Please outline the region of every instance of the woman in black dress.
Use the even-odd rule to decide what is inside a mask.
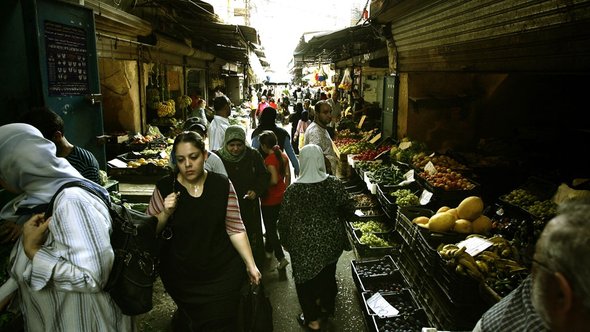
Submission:
[[[235,190],[239,201],[239,206],[242,219],[247,230],[248,237],[257,266],[262,266],[265,260],[264,243],[262,228],[261,209],[259,197],[265,194],[270,184],[270,175],[259,152],[247,145],[244,127],[237,125],[232,125],[226,129],[224,142],[222,148],[216,152],[221,157],[229,178],[235,186]]]
[[[176,137],[171,156],[175,170],[173,175],[165,177],[157,183],[148,208],[148,214],[157,216],[159,222],[157,231],[163,239],[160,260],[160,276],[165,288],[177,305],[178,309],[172,321],[173,331],[221,331],[234,332],[236,327],[240,289],[249,276],[251,283],[259,284],[261,275],[254,261],[245,228],[239,213],[238,200],[232,183],[224,175],[205,171],[204,166],[207,154],[202,138],[196,132],[183,132]]]

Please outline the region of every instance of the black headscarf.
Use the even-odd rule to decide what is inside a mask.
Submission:
[[[277,137],[277,143],[284,152],[284,146],[285,138],[289,137],[289,133],[285,129],[281,128],[276,125],[277,112],[275,108],[269,107],[265,107],[261,115],[259,120],[259,124],[256,129],[252,132],[251,139],[261,134],[265,130],[270,130],[274,132]]]

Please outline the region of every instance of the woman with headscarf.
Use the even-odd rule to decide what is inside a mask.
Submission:
[[[270,183],[270,174],[265,166],[263,158],[257,150],[250,147],[247,143],[244,129],[238,125],[232,125],[227,128],[223,145],[216,153],[221,157],[229,178],[233,184],[239,201],[239,206],[242,219],[246,229],[254,257],[257,266],[263,266],[265,257],[261,215],[260,196],[266,193]]]
[[[262,155],[263,153],[260,149],[260,145],[259,136],[263,131],[268,130],[273,131],[276,135],[278,144],[282,152],[286,153],[294,170],[295,176],[299,176],[299,162],[294,150],[294,147],[291,143],[291,139],[289,133],[284,129],[276,125],[277,111],[271,107],[267,107],[261,115],[258,127],[251,133],[252,147],[258,150]]]
[[[111,220],[108,208],[102,199],[79,187],[70,187],[58,194],[55,200],[51,217],[46,220],[42,213],[33,215],[23,225],[21,238],[14,246],[11,255],[10,279],[5,286],[18,289],[20,306],[25,322],[25,331],[133,331],[135,327],[131,317],[124,315],[107,292],[103,291],[114,261],[114,253],[110,243]],[[16,123],[0,126],[0,184],[4,189],[20,194],[2,209],[1,219],[15,220],[20,211],[37,207],[48,203],[60,187],[69,182],[84,180],[82,176],[65,159],[56,157],[56,147],[52,142],[44,138],[39,130],[27,124]],[[107,198],[109,194],[101,187],[87,181],[85,182]]]
[[[307,329],[312,331],[320,329],[320,319],[334,314],[336,294],[338,289],[335,275],[337,261],[344,250],[351,250],[344,224],[353,214],[354,206],[344,186],[337,178],[326,173],[323,153],[320,147],[314,144],[308,144],[300,150],[301,170],[300,178],[286,189],[281,206],[277,228],[284,248],[289,252],[292,266],[292,275],[295,282],[298,299],[303,313],[297,317],[298,322]]]

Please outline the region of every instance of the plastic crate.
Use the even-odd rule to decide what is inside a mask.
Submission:
[[[377,236],[387,241],[391,244],[390,246],[378,247],[364,244],[359,241],[362,235],[362,231],[358,230],[353,230],[353,243],[361,257],[371,258],[372,257],[381,257],[385,255],[389,255],[398,256],[401,248],[401,239],[398,234],[393,231],[385,233],[372,233]]]
[[[363,293],[368,292],[372,294],[377,292],[384,293],[399,292],[410,287],[406,281],[399,270],[395,270],[390,274],[383,276],[371,276],[363,277],[359,274],[359,293]]]
[[[408,246],[412,247],[415,240],[416,234],[418,230],[418,226],[414,225],[411,221],[415,218],[419,216],[425,216],[430,217],[435,213],[431,210],[417,207],[405,207],[398,209],[397,217],[395,227],[396,232],[400,235],[402,239]]]
[[[399,257],[397,258],[396,263],[399,268],[400,272],[405,279],[408,283],[409,287],[414,290],[418,290],[422,286],[424,278],[424,274],[421,270],[416,262],[412,251],[408,250],[402,250]]]
[[[372,277],[387,277],[399,272],[396,264],[391,256],[387,255],[377,259],[371,259],[351,260],[351,268],[352,278],[358,290],[362,290],[363,288],[361,281],[367,278]],[[375,270],[375,272],[370,274],[364,273],[362,272],[366,269],[370,269],[379,266],[383,267],[382,271]]]
[[[403,289],[396,292],[380,292],[381,296],[390,304],[399,311],[399,316],[405,316],[413,313],[419,309],[419,308],[408,289]],[[361,295],[363,306],[362,308],[365,315],[369,316],[378,315],[367,305],[367,300],[376,293],[374,292],[363,292]]]
[[[438,273],[440,268],[444,265],[444,262],[438,253],[437,249],[440,244],[455,243],[459,242],[465,239],[467,234],[449,233],[442,233],[430,232],[429,230],[418,227],[417,228],[414,245],[416,258],[416,262],[421,266],[423,272],[429,274]]]
[[[380,318],[375,315],[373,315],[367,325],[370,331],[380,332],[385,330],[392,331],[421,331],[423,327],[433,327],[424,311],[420,309],[408,315],[402,315],[390,318]]]
[[[457,305],[469,305],[475,302],[481,302],[482,300],[480,294],[480,282],[468,276],[466,276],[456,273],[452,267],[448,267],[446,261],[440,256],[436,250],[435,251],[438,257],[437,274],[438,278],[434,279],[441,290],[449,300]]]
[[[479,184],[471,179],[467,180],[474,185],[474,188],[467,190],[445,190],[441,188],[433,186],[431,183],[418,174],[416,174],[416,178],[419,183],[423,188],[427,190],[433,194],[433,199],[441,206],[458,206],[461,201],[466,198],[470,196],[481,196],[481,188]]]
[[[397,214],[398,206],[395,202],[395,197],[392,197],[390,193],[396,190],[401,189],[408,189],[414,192],[420,191],[420,186],[415,181],[410,184],[405,186],[388,186],[380,184],[377,185],[377,197],[386,215],[393,219],[397,219]]]

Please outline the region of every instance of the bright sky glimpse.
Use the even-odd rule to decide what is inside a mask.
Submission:
[[[352,18],[352,8],[361,11],[367,2],[366,0],[298,0],[294,1],[284,0],[250,0],[251,11],[250,25],[258,31],[264,48],[266,57],[272,69],[279,75],[288,73],[288,65],[294,50],[303,34],[308,32],[327,31],[333,31],[342,29],[356,23],[358,17]],[[219,14],[217,3],[226,1],[211,1]]]

